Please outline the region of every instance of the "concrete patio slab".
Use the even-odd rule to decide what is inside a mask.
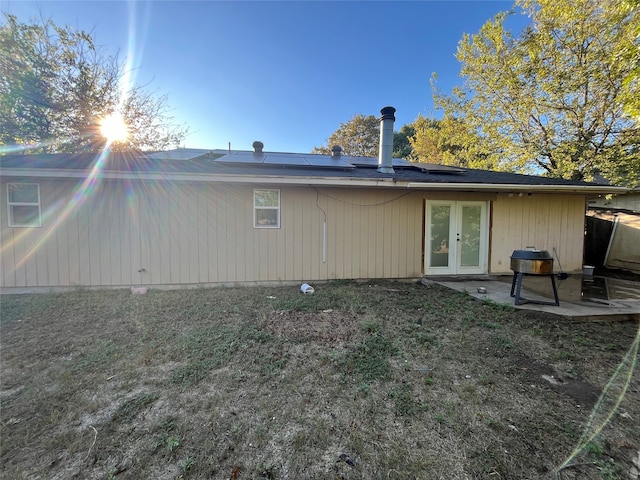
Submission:
[[[627,280],[610,279],[602,277],[585,277],[578,275],[570,275],[567,279],[561,280],[555,279],[560,302],[560,306],[531,303],[538,301],[553,302],[553,294],[549,276],[528,276],[523,279],[521,297],[530,301],[516,306],[514,298],[510,296],[512,276],[471,276],[449,277],[424,277],[422,282],[426,284],[433,282],[470,295],[482,301],[489,301],[512,306],[517,309],[539,311],[554,314],[574,320],[640,320],[640,283]],[[481,287],[487,290],[484,294],[477,291]]]

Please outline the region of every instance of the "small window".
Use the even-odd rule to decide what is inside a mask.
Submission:
[[[10,227],[41,227],[41,222],[40,195],[39,185],[30,183],[11,183],[7,185],[8,209],[8,223]]]
[[[254,228],[280,228],[280,190],[276,189],[264,190],[255,189],[254,192]]]

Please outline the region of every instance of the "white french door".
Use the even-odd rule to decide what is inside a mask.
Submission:
[[[483,274],[487,272],[488,243],[488,225],[487,202],[479,201],[432,201],[427,200],[426,204],[425,269],[425,274],[435,275],[464,274]]]

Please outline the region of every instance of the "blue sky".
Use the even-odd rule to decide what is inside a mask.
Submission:
[[[306,152],[324,143],[330,134],[355,114],[377,115],[386,104],[396,107],[396,130],[421,114],[433,114],[430,81],[433,71],[438,74],[440,88],[448,91],[462,80],[458,76],[460,65],[454,57],[458,43],[464,33],[476,33],[485,22],[499,12],[511,9],[512,1],[401,1],[387,2],[287,1],[283,2],[161,1],[146,2],[86,1],[77,2],[0,0],[0,10],[16,15],[23,23],[42,14],[56,23],[89,31],[106,53],[117,54],[129,64],[136,83],[160,94],[166,94],[176,121],[189,125],[190,133],[182,146],[194,148],[227,148],[229,141],[233,149],[250,149],[254,140],[264,141],[266,151]],[[527,20],[524,16],[512,21],[514,28],[520,28]]]

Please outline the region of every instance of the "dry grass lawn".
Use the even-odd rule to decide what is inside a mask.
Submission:
[[[1,424],[0,465],[4,479],[534,479],[632,479],[640,454],[640,381],[633,369],[638,357],[638,323],[574,323],[549,315],[516,312],[508,306],[485,303],[438,286],[394,282],[317,284],[314,295],[304,295],[295,287],[225,288],[150,292],[136,296],[127,291],[82,291],[60,294],[5,296],[1,297]]]

